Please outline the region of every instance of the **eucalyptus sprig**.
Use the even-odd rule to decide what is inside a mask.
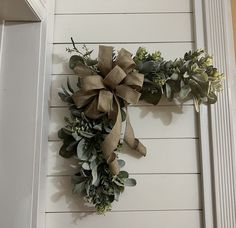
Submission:
[[[145,48],[139,48],[134,58],[138,70],[145,75],[145,79],[142,91],[142,95],[141,99],[145,100],[149,103],[156,105],[164,95],[170,102],[175,97],[182,102],[193,98],[196,110],[199,111],[199,106],[201,103],[214,104],[217,100],[217,92],[222,91],[222,83],[224,76],[213,66],[212,57],[207,54],[204,50],[197,50],[193,52],[191,51],[185,54],[184,58],[180,58],[173,61],[166,61],[158,54],[148,54]]]

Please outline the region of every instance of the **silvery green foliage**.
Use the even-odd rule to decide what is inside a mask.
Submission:
[[[65,127],[61,128],[58,133],[59,138],[63,140],[63,144],[60,149],[59,154],[65,158],[73,158],[78,162],[77,171],[74,176],[73,174],[72,181],[74,185],[73,192],[78,193],[84,197],[86,201],[94,205],[98,213],[104,213],[110,210],[113,201],[118,201],[120,195],[124,190],[125,186],[132,186],[136,185],[136,181],[132,178],[129,178],[128,172],[122,170],[118,175],[113,176],[104,158],[104,156],[101,150],[101,144],[105,137],[111,130],[113,123],[104,115],[100,120],[92,120],[87,118],[84,114],[83,109],[79,109],[74,105],[71,97],[73,93],[70,89],[66,90],[63,86],[62,90],[59,94],[62,99],[66,101],[70,106],[71,118],[65,118]],[[119,159],[118,163],[122,169],[125,165],[125,161]],[[121,142],[116,150],[117,153],[121,146]],[[68,88],[71,88],[68,81]],[[123,108],[121,112],[124,112]]]
[[[157,104],[163,95],[170,101],[175,97],[183,102],[189,99],[194,99],[195,108],[199,112],[199,105],[202,103],[214,104],[217,100],[216,92],[219,92],[222,88],[223,75],[219,73],[217,69],[213,66],[212,59],[204,50],[191,51],[185,54],[184,58],[180,58],[173,61],[165,61],[158,52],[151,54],[148,53],[145,48],[139,48],[134,58],[137,65],[137,70],[145,75],[145,79],[141,98],[147,101],[148,103]]]

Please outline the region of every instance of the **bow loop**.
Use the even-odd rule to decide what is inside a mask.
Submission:
[[[103,76],[107,75],[112,69],[113,65],[113,59],[112,61],[113,51],[113,47],[109,46],[104,46],[100,45],[99,47],[98,62],[98,68],[101,72]]]
[[[115,89],[122,81],[126,76],[126,74],[119,66],[115,66],[107,75],[104,79],[103,81],[105,85],[108,85],[106,86],[113,88],[111,89]]]
[[[104,89],[105,87],[103,80],[103,78],[99,75],[95,75],[93,76],[88,76],[80,79],[81,87],[83,91],[88,92],[93,90],[97,90]]]
[[[135,67],[135,63],[132,58],[132,54],[125,49],[123,47],[119,52],[115,62],[115,64],[121,67],[127,74],[131,72]]]

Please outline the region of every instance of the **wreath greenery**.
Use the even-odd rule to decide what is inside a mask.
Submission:
[[[117,164],[122,170],[115,173],[112,170],[101,146],[105,139],[111,132],[115,124],[109,114],[105,112],[97,118],[90,118],[86,113],[87,105],[78,106],[75,101],[74,96],[79,91],[83,90],[83,85],[81,85],[81,77],[86,70],[92,75],[101,74],[98,59],[91,59],[92,52],[84,45],[82,50],[78,50],[72,38],[73,48],[67,48],[67,52],[76,54],[71,56],[69,63],[70,68],[78,74],[78,91],[74,91],[71,86],[69,80],[67,80],[67,89],[63,85],[59,95],[61,100],[69,104],[70,117],[65,117],[65,126],[59,130],[58,134],[59,138],[63,140],[63,144],[60,149],[59,154],[66,159],[72,157],[78,161],[77,171],[72,177],[74,186],[73,191],[83,196],[86,201],[94,205],[98,213],[101,214],[111,210],[113,201],[118,201],[120,195],[124,190],[126,186],[136,186],[136,180],[129,177],[129,173],[123,170],[125,164],[125,160],[117,159]],[[135,64],[131,72],[137,72],[144,75],[144,79],[142,88],[132,87],[135,91],[139,91],[141,95],[140,99],[145,101],[154,105],[158,104],[162,96],[166,97],[169,102],[175,98],[183,102],[193,98],[196,111],[199,111],[200,103],[213,104],[217,101],[217,97],[216,93],[222,89],[223,74],[219,73],[217,69],[213,66],[212,59],[204,50],[188,51],[183,58],[179,58],[173,61],[167,61],[163,59],[160,52],[148,53],[145,48],[139,47],[132,60]],[[127,119],[127,112],[125,102],[118,96],[119,107],[123,123]],[[116,159],[124,141],[120,138],[114,150]],[[114,63],[119,56],[119,52],[113,50],[112,59]],[[76,70],[79,65],[80,71]]]

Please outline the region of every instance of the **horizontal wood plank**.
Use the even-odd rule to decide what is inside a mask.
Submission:
[[[192,7],[191,0],[180,0],[176,1],[170,0],[147,0],[145,1],[129,0],[129,3],[125,0],[115,1],[117,0],[67,0],[65,4],[64,0],[56,0],[55,14],[64,14],[97,13],[135,13],[140,12],[144,13],[163,12],[192,12]]]
[[[124,145],[121,153],[119,153],[119,158],[125,160],[126,164],[127,165],[123,168],[130,173],[199,173],[200,171],[198,163],[199,159],[198,140],[192,139],[143,139],[142,142],[147,148],[147,156],[144,158],[139,158],[135,152],[132,153],[128,148]],[[58,153],[59,149],[62,144],[61,142],[49,142],[48,161],[48,175],[70,175],[76,173],[76,168],[79,160],[73,159],[65,159],[61,157]]]
[[[173,60],[177,58],[183,57],[185,53],[186,52],[194,49],[194,43],[190,42],[188,43],[153,43],[141,44],[143,43],[137,44],[112,44],[116,50],[118,50],[122,48],[126,48],[128,50],[132,53],[135,54],[139,46],[144,47],[145,47],[149,53],[151,53],[155,51],[159,51],[161,52],[163,57],[167,60],[171,59]],[[53,53],[53,57],[52,74],[73,74],[73,71],[70,69],[68,64],[70,56],[75,53],[69,54],[71,53],[66,52],[66,48],[72,48],[72,44],[54,44]],[[97,58],[98,54],[98,45],[100,44],[86,44],[87,48],[90,50],[94,50],[91,56],[93,58]],[[78,44],[76,45],[79,50],[82,50],[82,44]],[[106,44],[101,44],[104,45]]]
[[[91,42],[99,43],[110,42],[184,42],[193,41],[192,26],[192,13],[179,13],[177,14],[156,14],[140,15],[136,14],[108,15],[66,15],[59,15],[55,16],[54,39],[54,43],[70,42],[70,37],[73,37],[75,41],[90,43]]]
[[[114,211],[150,210],[190,210],[201,209],[199,179],[199,174],[172,174],[174,175],[166,174],[159,174],[157,175],[137,175],[133,176],[137,181],[137,185],[134,187],[127,187],[125,192],[120,196],[119,202],[115,202],[113,206]],[[63,176],[61,177],[47,177],[47,199],[46,212],[69,212],[90,211],[95,209],[84,202],[84,200],[77,194],[73,194],[72,191],[71,176]]]
[[[194,138],[198,137],[197,122],[196,114],[193,106],[136,106],[138,107],[133,106],[129,108],[129,112],[131,123],[134,129],[135,134],[137,138]],[[60,128],[64,126],[64,116],[69,116],[69,112],[67,108],[51,108],[50,111],[49,140],[58,140],[57,133]]]
[[[129,227],[142,228],[146,227],[149,228],[202,228],[202,215],[201,211],[150,211],[146,212],[142,211],[140,212],[137,211],[133,212],[113,212],[108,213],[104,216],[101,216],[94,213],[50,213],[46,214],[46,228],[76,228],[80,227],[83,228],[89,227],[116,228],[131,228]]]

